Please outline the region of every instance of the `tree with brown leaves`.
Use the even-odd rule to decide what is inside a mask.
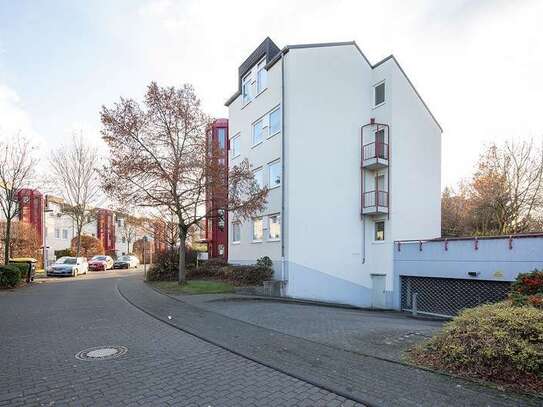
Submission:
[[[95,237],[87,235],[82,235],[80,236],[75,236],[71,241],[71,249],[75,254],[79,249],[79,254],[76,255],[76,258],[80,256],[89,258],[98,255],[104,255],[104,249],[101,241]]]
[[[14,137],[0,140],[0,206],[5,221],[3,237],[4,263],[9,263],[13,220],[19,215],[20,207],[17,197],[17,193],[21,188],[26,187],[33,177],[34,171],[37,161],[34,156],[34,148],[24,136],[18,134]]]
[[[133,202],[142,207],[166,210],[175,215],[179,238],[179,259],[178,282],[183,285],[186,276],[185,261],[185,244],[190,228],[213,214],[207,213],[207,200],[211,198],[206,192],[212,190],[214,198],[220,197],[225,204],[225,209],[234,212],[240,218],[248,218],[265,208],[267,190],[259,189],[247,160],[232,168],[227,175],[225,162],[212,158],[217,156],[218,145],[207,146],[206,132],[211,122],[210,118],[202,112],[199,99],[191,85],[185,85],[181,88],[160,87],[154,82],[148,86],[143,106],[131,99],[122,99],[112,107],[103,107],[101,113],[103,139],[109,147],[110,160],[102,172],[104,189],[119,201]],[[228,183],[223,182],[227,176]]]

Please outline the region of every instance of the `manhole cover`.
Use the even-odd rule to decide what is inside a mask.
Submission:
[[[80,360],[104,360],[108,359],[117,358],[123,355],[127,352],[127,348],[123,346],[103,346],[101,347],[96,347],[83,350],[76,354],[75,357]]]

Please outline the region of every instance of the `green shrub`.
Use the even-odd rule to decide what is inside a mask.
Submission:
[[[11,264],[10,265],[0,266],[0,288],[12,288],[18,285],[21,280],[21,273],[18,266]]]
[[[272,268],[273,264],[272,260],[267,256],[263,256],[263,257],[257,259],[256,264],[258,266],[263,267]]]
[[[167,250],[156,254],[153,264],[148,273],[148,277],[149,281],[175,281],[178,277],[178,267],[179,255],[177,249],[169,249]],[[187,273],[187,278],[190,278],[190,272],[194,267],[193,260],[195,263],[195,252],[188,248],[186,250],[185,257]]]
[[[541,271],[535,270],[529,273],[520,273],[517,277],[515,282],[513,283],[511,292],[509,298],[514,305],[531,305],[543,309],[543,272]]]
[[[258,285],[262,285],[264,281],[270,280],[273,276],[273,272],[271,268],[254,265],[229,265],[220,269],[220,277],[224,280],[228,281],[235,285],[239,286]]]
[[[415,362],[469,376],[487,379],[531,389],[543,390],[543,311],[531,306],[518,307],[506,302],[484,305],[463,311],[450,322],[445,325],[443,329],[426,344],[413,350],[411,356]]]
[[[18,269],[20,274],[20,278],[22,279],[26,279],[28,275],[29,269],[29,265],[26,263],[10,263],[9,265],[14,267]]]
[[[66,248],[68,249],[57,250],[54,252],[55,256],[57,259],[61,257],[71,257],[75,255],[70,248]]]

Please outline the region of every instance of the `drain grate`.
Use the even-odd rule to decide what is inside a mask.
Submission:
[[[80,360],[106,360],[110,359],[117,358],[127,353],[128,349],[123,346],[103,346],[99,347],[96,347],[83,350],[77,353],[75,357]]]

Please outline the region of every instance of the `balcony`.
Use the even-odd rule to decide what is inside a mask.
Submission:
[[[362,213],[366,215],[377,215],[388,214],[389,198],[388,191],[376,190],[368,191],[363,193]]]
[[[367,144],[363,145],[363,154],[362,167],[368,169],[375,170],[389,166],[389,147],[388,143],[378,142],[372,142]]]

